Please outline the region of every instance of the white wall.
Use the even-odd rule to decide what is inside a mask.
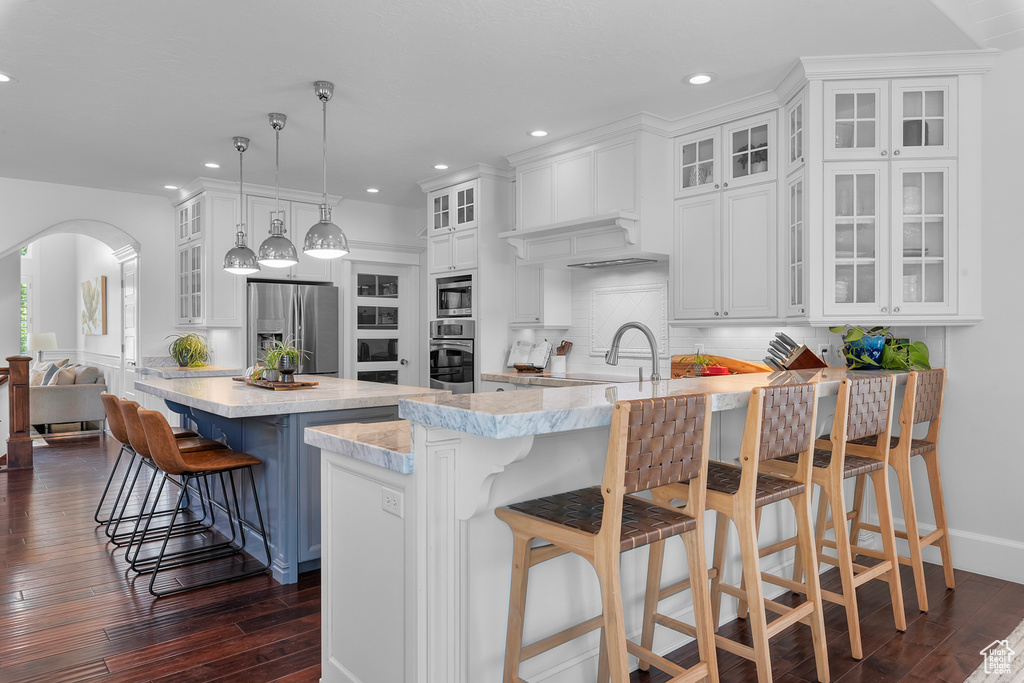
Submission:
[[[120,266],[109,247],[101,242],[86,236],[75,235],[76,284],[78,288],[76,302],[77,349],[85,353],[101,354],[120,358],[122,324]],[[99,276],[106,276],[106,305],[107,335],[84,335],[81,326],[81,317],[83,306],[80,289],[81,283]]]
[[[20,350],[20,329],[18,324],[20,311],[20,256],[17,252],[0,259],[0,320],[4,321],[0,326],[0,366],[7,366],[6,357],[18,355]],[[1,412],[0,421],[4,418],[7,412]]]

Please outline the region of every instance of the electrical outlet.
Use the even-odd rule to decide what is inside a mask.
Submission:
[[[832,344],[822,343],[819,346],[819,355],[826,364],[831,365],[834,361]]]
[[[698,354],[703,354],[704,352],[705,347],[703,343],[699,343],[695,344],[695,353]]]
[[[386,487],[382,487],[382,509],[387,512],[400,518],[404,518],[404,493]]]

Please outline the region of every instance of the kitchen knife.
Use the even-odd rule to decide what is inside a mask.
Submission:
[[[784,354],[779,351],[774,347],[770,347],[768,350],[769,355],[774,358],[778,360],[781,364],[785,365],[788,360],[788,354]]]
[[[794,340],[784,333],[778,331],[775,336],[786,346],[788,351],[791,352],[799,347],[799,346]]]
[[[785,371],[785,367],[778,363],[774,358],[770,356],[766,356],[763,360],[765,364],[774,369],[780,371]]]
[[[779,340],[771,340],[769,343],[769,348],[778,351],[781,355],[784,360],[788,358],[792,350]]]

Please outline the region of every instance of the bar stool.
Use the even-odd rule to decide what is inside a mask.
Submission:
[[[121,445],[118,455],[109,475],[94,516],[94,520],[101,525],[107,525],[117,508],[126,485],[130,477],[137,455],[130,443],[120,408],[120,399],[115,395],[103,392],[100,396],[104,409],[108,426],[112,435]],[[101,512],[109,489],[122,458],[126,452],[130,455],[119,490],[109,514],[101,519]],[[194,431],[179,428],[174,428],[175,438],[181,438],[198,437]]]
[[[769,639],[799,621],[811,627],[818,680],[822,683],[829,683],[829,674],[820,590],[811,524],[808,486],[810,482],[817,390],[816,384],[795,384],[754,388],[751,393],[740,451],[741,467],[718,462],[708,463],[707,508],[717,512],[716,536],[710,577],[713,620],[718,628],[722,592],[740,599],[740,616],[748,611],[753,647],[716,634],[715,643],[717,647],[755,662],[759,683],[770,683],[772,679]],[[758,552],[757,532],[762,506],[788,499],[796,513],[799,545],[807,578],[800,588],[808,600],[792,608],[764,598],[761,582],[771,576],[760,572],[759,557],[782,549]],[[657,590],[657,599],[647,601],[644,617],[644,641],[650,644],[655,623],[687,633],[687,625],[657,612],[657,601],[686,589],[684,583]],[[742,557],[742,582],[739,588],[721,582],[730,520],[736,525]],[[795,454],[799,457],[796,473],[792,478],[776,477],[758,472],[758,463]],[[686,484],[674,484],[653,490],[654,501],[665,505],[676,499],[686,501],[693,495]],[[648,596],[661,585],[662,558],[652,555],[648,570]],[[766,608],[782,616],[767,624]]]
[[[627,651],[673,675],[672,683],[718,679],[704,552],[703,525],[704,495],[708,461],[710,402],[705,394],[617,402],[614,408],[603,481],[597,486],[514,504],[496,509],[496,516],[510,526],[513,534],[512,572],[503,682],[518,683],[520,662],[601,627],[603,633],[598,680],[624,683],[629,680]],[[690,569],[700,661],[688,670],[626,640],[619,578],[619,554],[647,544],[659,549],[667,538],[682,535]],[[522,642],[528,574],[530,567],[571,551],[593,564],[601,586],[602,615],[524,647]],[[684,509],[663,507],[629,494],[676,482],[690,482],[696,494]],[[535,549],[530,546],[535,537],[552,544]]]
[[[928,605],[922,551],[927,545],[938,544],[941,556],[947,589],[955,589],[955,581],[937,449],[944,394],[945,369],[909,372],[900,415],[900,436],[889,439],[889,464],[896,472],[906,527],[906,531],[896,531],[895,536],[908,541],[910,557],[898,556],[899,562],[913,568],[919,610],[928,612]],[[919,532],[911,474],[911,458],[920,455],[926,464],[936,529],[922,538]],[[854,495],[854,514],[851,524],[851,536],[855,536],[861,529],[882,534],[878,525],[863,523],[859,517],[864,491],[863,483],[859,480]],[[854,440],[848,447],[848,452],[860,454],[877,445],[876,436]],[[929,422],[927,434],[921,439],[913,438],[913,426]]]
[[[815,543],[817,561],[838,567],[843,593],[821,590],[822,599],[845,606],[852,656],[862,660],[863,654],[856,589],[868,581],[878,579],[888,582],[895,625],[898,630],[905,631],[906,626],[887,475],[888,449],[892,418],[894,385],[892,376],[875,376],[866,378],[841,380],[830,438],[816,440],[813,459],[812,480],[821,490],[816,526]],[[861,503],[857,503],[855,512],[847,513],[844,494],[844,480],[856,477],[859,485],[869,476],[873,486],[884,551],[880,555],[881,562],[871,567],[853,563],[855,554],[868,554],[869,549],[861,548],[847,529],[847,521],[860,513]],[[799,465],[797,456],[791,455],[761,463],[761,471],[792,477],[796,476]],[[798,547],[792,582],[769,575],[763,576],[766,581],[801,593],[804,569],[800,560]],[[883,445],[860,457],[847,453],[847,440],[874,437]],[[823,538],[830,521],[835,534],[835,542]],[[824,555],[823,547],[835,548],[838,558]],[[783,542],[772,547],[779,549],[790,547]],[[789,540],[789,545],[796,545],[796,538]]]
[[[170,511],[156,512],[156,502],[151,512],[147,514],[145,510],[156,478],[157,468],[153,460],[143,427],[138,417],[139,403],[122,399],[119,403],[122,420],[131,446],[139,458],[139,464],[122,504],[122,509],[113,525],[108,524],[107,535],[115,545],[127,545],[126,558],[128,558],[131,546],[136,538],[136,532],[143,518],[155,514],[159,517],[165,516]],[[193,436],[183,435],[179,437],[172,427],[172,433],[180,450],[187,452],[197,452],[222,449],[227,449],[223,443],[197,436],[190,432]],[[125,512],[139,475],[144,465],[151,470],[149,483],[140,508],[140,514],[125,517]],[[134,531],[119,534],[120,523],[135,521]],[[204,517],[206,512],[205,499],[203,502]]]
[[[182,452],[168,422],[160,412],[139,410],[138,415],[143,425],[151,455],[164,476],[156,495],[158,501],[168,476],[180,476],[181,488],[159,551],[150,564],[137,571],[152,574],[149,586],[149,592],[158,597],[265,573],[269,567],[270,559],[269,543],[262,516],[252,466],[263,464],[260,460],[246,453],[227,449],[211,450],[196,452]],[[231,538],[224,542],[214,543],[168,553],[168,544],[174,532],[176,517],[185,510],[182,505],[190,482],[202,479],[209,490],[208,477],[218,474],[231,527]],[[245,554],[245,540],[246,526],[258,534],[263,543],[266,561],[252,569],[245,569],[246,563],[241,563],[242,569],[233,573],[216,574],[210,578],[162,590],[156,590],[156,582],[161,572],[189,565]],[[258,523],[258,529],[243,520],[234,479],[230,474],[240,470],[246,474],[250,485]],[[142,533],[145,538],[151,518],[146,519],[146,527]],[[230,484],[230,497],[225,480],[225,473]],[[236,525],[240,539],[235,541]]]

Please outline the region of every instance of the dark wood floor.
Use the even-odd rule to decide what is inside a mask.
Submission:
[[[320,574],[304,574],[297,585],[280,586],[266,575],[155,600],[142,581],[133,582],[119,551],[114,551],[91,517],[118,447],[111,438],[57,438],[35,448],[35,470],[0,474],[0,681],[184,682],[189,681],[290,682],[318,681],[320,673]],[[931,612],[919,613],[910,575],[904,574],[908,631],[901,634],[894,630],[886,586],[875,582],[859,591],[865,658],[858,662],[850,657],[844,613],[838,605],[825,608],[832,681],[853,682],[960,683],[980,664],[980,648],[1009,634],[1024,615],[1024,586],[965,572],[957,572],[957,590],[946,591],[939,568],[930,565],[928,579]],[[809,630],[798,624],[772,641],[773,668],[777,683],[799,683],[816,680]],[[719,652],[722,683],[755,681],[753,665],[732,655]],[[655,671],[632,675],[634,683],[659,683],[669,678]],[[736,620],[721,627],[724,634],[746,634],[746,621]],[[685,665],[696,656],[691,644],[670,656]],[[823,575],[823,584],[839,581],[832,573]]]

